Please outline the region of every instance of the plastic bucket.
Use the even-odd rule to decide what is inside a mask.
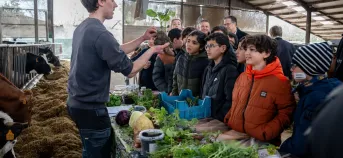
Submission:
[[[141,154],[144,156],[148,156],[149,153],[152,153],[156,151],[157,150],[157,146],[156,141],[161,140],[164,138],[164,134],[162,130],[156,129],[147,129],[149,130],[144,130],[140,132],[139,137],[139,138],[141,141],[142,146],[141,150]]]

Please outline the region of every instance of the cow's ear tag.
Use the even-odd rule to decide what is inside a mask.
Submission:
[[[14,140],[14,135],[10,129],[6,135],[6,139],[7,141],[11,141]]]

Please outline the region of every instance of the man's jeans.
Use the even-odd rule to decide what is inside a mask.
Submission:
[[[111,126],[111,122],[106,108],[90,109],[83,109],[75,108],[68,106],[68,112],[72,119],[76,124],[76,125],[79,130],[83,147],[83,151],[82,156],[84,158],[111,158],[112,146],[114,142],[114,134],[113,130]]]

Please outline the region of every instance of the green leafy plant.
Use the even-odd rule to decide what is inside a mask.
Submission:
[[[198,105],[199,97],[198,96],[193,99],[191,98],[186,98],[186,101],[189,106],[189,107],[196,106]]]
[[[153,18],[153,20],[158,21],[160,24],[161,30],[167,29],[166,28],[167,22],[170,21],[171,17],[174,17],[175,16],[175,12],[168,9],[164,12],[155,12],[154,10],[150,9],[149,8],[146,12],[146,13],[148,16]]]
[[[110,97],[110,101],[106,103],[106,105],[107,107],[120,106],[122,102],[121,101],[121,96],[119,96],[111,94]]]
[[[142,96],[138,96],[138,98],[133,99],[136,100],[136,102],[135,100],[136,105],[140,105],[146,107],[146,109],[150,109],[152,107],[157,107],[159,104],[159,98],[153,94],[152,90],[151,89],[148,89],[144,90],[144,91]]]

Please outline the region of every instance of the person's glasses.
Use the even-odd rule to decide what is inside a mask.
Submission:
[[[216,44],[218,45],[210,44],[208,45],[207,46],[206,44],[205,49],[210,49],[220,45]]]
[[[224,23],[224,26],[230,26],[232,24],[230,23]]]

